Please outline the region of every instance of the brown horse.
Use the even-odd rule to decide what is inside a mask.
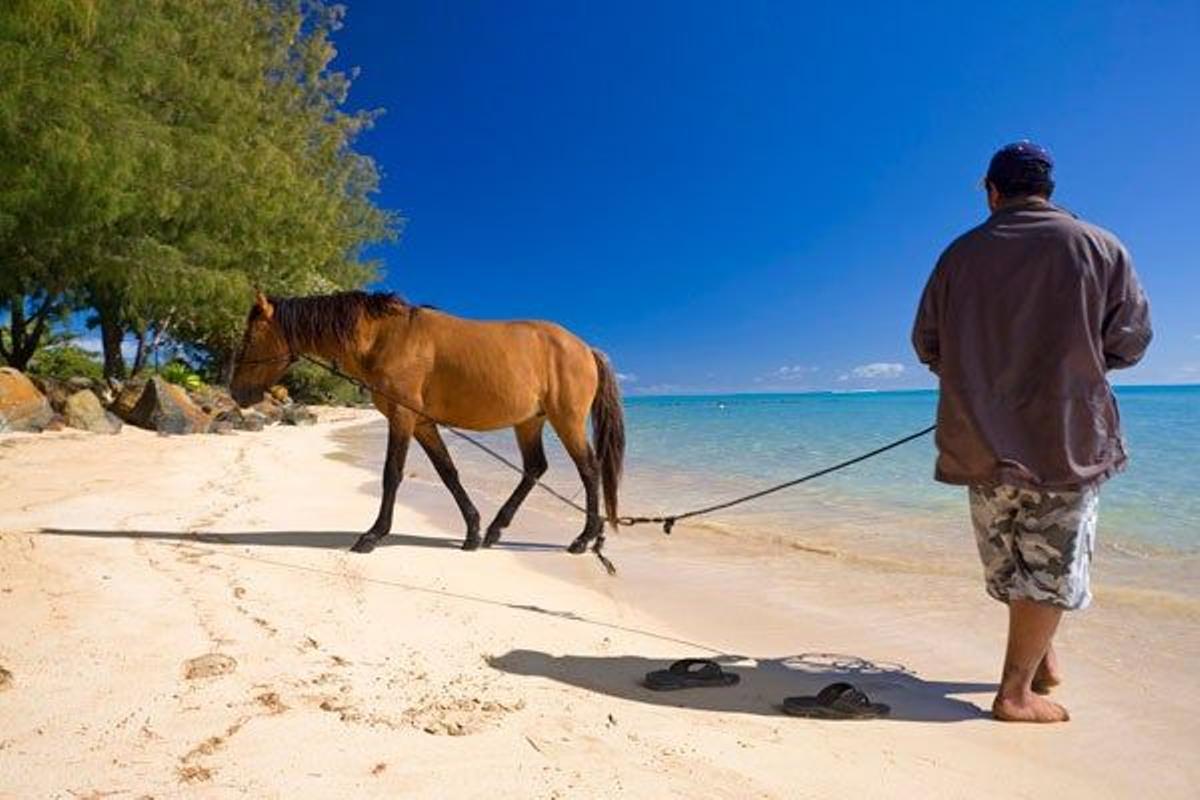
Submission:
[[[242,407],[256,402],[302,354],[328,360],[372,389],[373,404],[388,419],[389,433],[378,518],[350,549],[368,553],[391,529],[394,500],[411,438],[416,438],[454,498],[466,522],[465,551],[496,544],[530,490],[548,467],[542,444],[543,425],[548,420],[577,467],[587,495],[585,528],[567,549],[581,554],[592,541],[597,553],[602,545],[604,524],[598,510],[602,486],[607,520],[615,526],[625,444],[624,419],[615,375],[606,357],[560,326],[542,321],[487,322],[467,320],[429,308],[412,306],[390,293],[346,292],[314,297],[268,298],[259,293],[250,312],[230,390]],[[437,424],[479,431],[513,427],[523,460],[523,478],[480,538],[480,515],[465,492]],[[589,444],[585,425],[591,412],[595,447]]]

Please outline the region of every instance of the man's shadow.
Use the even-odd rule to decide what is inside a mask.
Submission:
[[[356,532],[318,531],[239,531],[235,532],[124,530],[42,528],[40,534],[107,539],[144,539],[214,544],[320,548],[348,550],[360,534]],[[463,539],[395,533],[391,533],[379,541],[378,546],[399,546],[444,549],[459,549]],[[502,540],[494,548],[504,550],[529,551],[562,551],[566,545]]]
[[[740,675],[740,682],[732,687],[653,691],[641,685],[646,672],[669,667],[670,662],[636,656],[554,656],[539,651],[515,650],[488,660],[492,668],[515,675],[539,676],[609,696],[668,707],[780,716],[783,698],[795,695],[813,695],[830,683],[845,681],[855,684],[873,700],[891,705],[890,719],[917,722],[957,722],[989,716],[979,706],[951,695],[992,692],[998,688],[995,683],[968,683],[925,680],[899,664],[877,664],[855,656],[809,653],[785,658],[756,660],[738,656],[719,656],[714,658],[725,671]]]

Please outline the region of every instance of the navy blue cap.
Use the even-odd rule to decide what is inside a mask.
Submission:
[[[1006,145],[998,150],[991,159],[987,173],[987,180],[997,184],[1025,181],[1050,181],[1053,165],[1053,159],[1047,149],[1028,140],[1023,140],[1018,142]]]

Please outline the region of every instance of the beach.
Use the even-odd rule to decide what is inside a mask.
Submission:
[[[318,426],[222,436],[164,437],[129,427],[113,438],[72,431],[0,439],[0,797],[692,797],[747,798],[928,797],[1191,798],[1198,786],[1200,615],[1189,597],[1114,571],[1106,587],[1102,550],[1095,605],[1066,619],[1057,640],[1067,679],[1056,695],[1073,713],[1066,726],[1001,725],[988,718],[1005,638],[1005,611],[984,594],[965,521],[958,537],[927,537],[905,558],[868,523],[841,533],[827,512],[792,508],[796,537],[745,516],[679,528],[668,538],[651,525],[610,534],[607,552],[619,570],[610,578],[593,556],[563,553],[580,521],[533,497],[496,549],[464,554],[459,514],[419,449],[411,450],[392,535],[369,556],[346,552],[377,511],[382,422],[372,411],[325,410]],[[835,680],[849,680],[893,709],[890,719],[848,723],[794,719],[778,710],[785,695],[811,694]],[[643,673],[687,656],[715,657],[742,678],[735,687],[656,694],[638,685]],[[467,487],[487,521],[514,479],[455,448]],[[641,513],[653,464],[631,467],[626,511]],[[880,528],[926,526],[917,510],[877,507]],[[552,455],[551,483],[575,491],[572,477]],[[737,486],[717,476],[707,493]],[[1182,555],[1163,568],[1191,569]]]

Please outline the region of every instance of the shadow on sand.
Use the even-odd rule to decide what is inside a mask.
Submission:
[[[515,675],[538,676],[610,696],[649,704],[724,712],[782,716],[780,706],[785,696],[816,694],[823,686],[836,681],[852,681],[874,699],[892,705],[891,721],[954,722],[986,717],[984,709],[951,695],[994,692],[997,684],[934,681],[924,680],[902,665],[872,662],[855,656],[809,653],[786,658],[757,660],[737,655],[713,656],[726,670],[740,674],[741,682],[733,687],[654,692],[640,685],[646,672],[667,667],[671,662],[635,656],[556,656],[533,650],[515,650],[487,661],[495,669]],[[194,532],[44,528],[42,535],[233,545],[255,545],[347,549],[359,534],[350,532],[312,531]],[[361,578],[371,582],[556,618],[608,629],[625,631],[694,648],[710,649],[702,644],[610,622],[586,618],[571,611],[555,610],[376,578]],[[390,534],[380,545],[457,549],[462,541],[443,537]],[[561,552],[561,545],[502,540],[497,549]],[[280,563],[276,565],[311,572],[326,572],[317,568]]]
[[[358,539],[358,532],[312,531],[193,532],[181,531],[107,530],[42,528],[40,534],[111,539],[149,539],[167,541],[199,542],[213,544],[321,548],[347,550]],[[378,547],[393,546],[420,547],[440,549],[460,549],[462,539],[393,533],[385,537],[378,543]],[[566,546],[543,543],[501,540],[493,549],[519,551],[562,551]]]
[[[488,660],[491,667],[511,674],[543,677],[617,698],[663,706],[723,712],[782,716],[782,699],[792,695],[814,695],[823,687],[838,680],[854,683],[876,701],[886,702],[893,708],[889,720],[917,722],[957,722],[988,717],[985,711],[971,702],[955,698],[951,695],[996,691],[995,683],[963,683],[924,680],[899,664],[878,664],[850,655],[807,653],[787,658],[756,660],[738,656],[719,656],[715,658],[725,670],[739,674],[742,680],[734,687],[688,689],[664,692],[651,691],[640,684],[648,671],[669,667],[670,662],[634,656],[554,656],[538,651],[516,650]]]

